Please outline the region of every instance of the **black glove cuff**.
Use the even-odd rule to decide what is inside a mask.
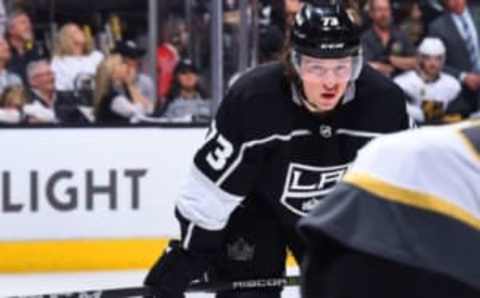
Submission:
[[[174,298],[183,297],[183,294],[191,281],[199,277],[207,270],[209,262],[208,258],[203,257],[199,255],[193,255],[179,247],[179,242],[174,240],[170,242],[169,246],[151,269],[146,278],[143,284],[151,286],[157,289],[162,293],[164,297]]]

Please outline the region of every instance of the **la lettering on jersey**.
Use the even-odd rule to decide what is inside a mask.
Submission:
[[[311,210],[340,181],[359,150],[372,139],[383,134],[407,129],[409,125],[403,94],[395,85],[366,66],[356,83],[348,92],[343,103],[333,117],[320,117],[306,110],[285,77],[282,64],[270,64],[256,68],[241,77],[229,91],[222,103],[205,141],[194,157],[194,171],[180,201],[179,208],[184,214],[193,217],[199,214],[226,214],[216,218],[228,218],[228,214],[235,206],[253,201],[260,201],[288,226],[293,226],[299,218]],[[217,222],[212,222],[211,227],[219,226]],[[205,223],[205,217],[198,220]]]
[[[280,202],[289,210],[299,215],[303,216],[315,207],[319,200],[324,196],[330,193],[334,188],[337,183],[341,180],[348,169],[349,165],[348,164],[329,167],[316,167],[294,163],[290,163],[284,188]]]

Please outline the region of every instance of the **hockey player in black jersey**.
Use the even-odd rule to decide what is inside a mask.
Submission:
[[[145,284],[156,287],[163,293],[162,298],[181,297],[188,284],[208,270],[210,277],[228,280],[279,277],[284,276],[287,246],[299,262],[304,252],[303,243],[295,228],[297,221],[311,210],[326,194],[330,193],[346,172],[359,149],[376,136],[407,129],[409,125],[404,94],[396,85],[363,63],[358,28],[340,4],[305,4],[296,17],[292,30],[291,47],[283,62],[260,66],[242,76],[227,92],[205,141],[196,154],[187,183],[176,203],[176,215],[181,227],[181,240],[173,242],[152,268],[146,278]],[[275,298],[281,296],[279,290],[255,290],[220,293],[216,297],[262,297]]]

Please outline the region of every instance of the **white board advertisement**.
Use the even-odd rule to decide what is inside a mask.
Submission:
[[[201,144],[206,132],[205,128],[172,129],[152,128],[118,129],[36,129],[32,130],[2,129],[0,140],[2,151],[0,158],[0,241],[89,239],[96,238],[160,237],[178,236],[178,226],[173,214],[173,207],[196,150]]]

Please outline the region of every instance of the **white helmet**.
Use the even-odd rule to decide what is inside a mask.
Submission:
[[[445,56],[446,50],[444,43],[439,38],[431,37],[425,37],[418,48],[418,54],[422,55],[435,56]]]

